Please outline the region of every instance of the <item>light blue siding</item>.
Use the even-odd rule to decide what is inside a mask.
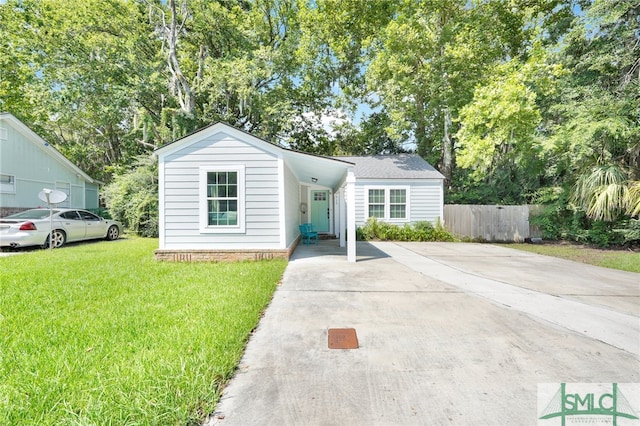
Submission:
[[[70,195],[69,200],[68,207],[73,208],[85,208],[85,189],[83,185],[72,185],[70,188]]]
[[[85,209],[97,209],[99,206],[99,190],[97,185],[92,183],[85,183]]]
[[[64,183],[69,193],[69,200],[63,204],[76,208],[88,208],[97,207],[98,192],[96,184],[91,184],[81,175],[59,159],[60,154],[38,137],[34,137],[31,131],[25,132],[22,124],[18,125],[15,118],[0,119],[0,174],[15,176],[15,192],[0,191],[0,207],[7,209],[12,208],[30,208],[43,206],[44,202],[39,199],[38,195],[43,188],[56,189],[56,183]],[[87,205],[87,196],[86,185],[91,185],[91,204]],[[7,118],[7,113],[2,115]]]

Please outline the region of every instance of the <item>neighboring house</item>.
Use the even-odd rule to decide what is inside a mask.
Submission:
[[[44,188],[59,190],[66,193],[68,198],[58,207],[83,208],[91,209],[98,208],[98,182],[91,178],[13,115],[9,113],[0,113],[0,217],[30,208],[47,205],[37,197]]]
[[[223,123],[216,123],[158,149],[156,153],[159,161],[159,248],[156,252],[156,259],[181,261],[258,259],[280,257],[287,259],[299,241],[299,224],[310,222],[318,232],[337,235],[342,247],[346,246],[348,261],[356,260],[355,228],[357,224],[363,224],[370,215],[397,224],[427,220],[433,222],[443,214],[443,176],[417,155],[330,158],[284,149]]]

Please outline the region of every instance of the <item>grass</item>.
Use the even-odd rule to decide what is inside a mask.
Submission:
[[[548,244],[506,244],[505,246],[516,249],[580,262],[598,266],[632,272],[640,273],[640,252],[635,252],[627,250],[607,250],[591,248],[579,245],[565,244]]]
[[[225,264],[195,263],[158,263],[153,259],[156,239],[131,238],[124,240],[69,246],[52,252],[39,250],[0,259],[0,424],[38,425],[43,424],[183,425],[198,424],[213,411],[223,385],[232,375],[251,331],[256,326],[282,275],[287,262],[281,260]]]

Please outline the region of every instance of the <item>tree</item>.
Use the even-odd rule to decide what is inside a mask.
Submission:
[[[212,122],[225,121],[269,139],[275,139],[294,117],[304,112],[316,97],[294,85],[298,63],[296,59],[297,4],[296,0],[234,0],[216,1],[194,0],[140,0],[133,2],[118,0],[98,1],[10,0],[0,6],[0,37],[8,55],[1,55],[0,108],[14,113],[92,176],[108,181],[112,172],[138,155]]]
[[[142,151],[132,134],[131,110],[138,95],[137,84],[145,81],[153,68],[154,41],[149,40],[143,12],[136,3],[115,1],[75,0],[60,2],[47,0],[37,1],[10,1],[0,6],[0,37],[7,49],[3,49],[2,72],[10,74],[9,87],[3,84],[0,101],[0,108],[14,113],[47,139],[89,174],[99,179],[108,179],[109,167],[123,162]],[[8,62],[4,61],[6,50]]]
[[[301,1],[299,17],[301,32],[301,42],[296,53],[301,65],[302,85],[318,95],[324,104],[319,107],[324,108],[330,105],[341,108],[353,108],[359,101],[366,100],[365,73],[369,65],[370,57],[379,47],[381,31],[394,19],[400,0],[373,0],[369,1],[351,0],[317,0],[315,1]]]
[[[291,122],[289,127],[284,130],[281,138],[285,145],[294,150],[322,155],[334,155],[336,150],[336,141],[333,136],[322,121],[322,116],[312,113],[306,113]]]
[[[624,214],[638,214],[637,183],[640,179],[640,87],[640,36],[637,31],[640,9],[640,1],[596,1],[588,3],[585,13],[578,18],[561,46],[560,55],[567,69],[573,71],[562,80],[562,90],[558,99],[549,109],[549,122],[550,136],[545,144],[557,174],[572,186],[573,199],[593,219],[615,220]]]
[[[138,156],[133,165],[115,176],[112,182],[102,189],[102,195],[110,212],[114,219],[121,221],[126,228],[141,236],[148,237],[158,237],[159,214],[158,205],[158,169],[156,156]]]
[[[479,178],[489,175],[498,168],[515,168],[519,157],[531,151],[535,129],[540,121],[540,114],[536,106],[536,93],[526,85],[522,75],[515,70],[507,70],[501,77],[499,72],[493,74],[497,76],[489,85],[476,87],[473,101],[462,108],[460,112],[461,127],[457,135],[460,145],[457,161],[462,168],[473,168],[473,175]],[[508,68],[512,68],[514,63],[508,63]]]
[[[293,0],[212,1],[200,0],[174,0],[169,2],[148,3],[154,25],[163,42],[163,51],[170,77],[169,86],[172,102],[162,108],[163,122],[152,121],[159,127],[158,134],[166,140],[175,139],[196,128],[217,121],[223,121],[269,139],[277,137],[293,117],[305,110],[296,104],[305,94],[298,90],[292,82],[299,65],[294,56],[297,43],[297,2]]]
[[[504,187],[505,182],[500,182],[496,179],[505,176],[512,182],[517,182],[510,193],[503,191],[499,201],[527,202],[539,183],[538,178],[543,166],[541,139],[536,132],[542,121],[542,117],[537,99],[554,93],[558,76],[563,73],[560,66],[547,63],[546,55],[540,44],[536,44],[525,64],[515,59],[499,65],[491,72],[493,80],[485,85],[476,87],[473,100],[461,109],[459,118],[460,129],[456,135],[459,142],[459,147],[457,160],[460,167],[473,170],[470,175],[476,183],[493,186],[499,184]]]
[[[393,138],[389,135],[389,130],[391,126],[391,119],[385,112],[373,112],[361,121],[357,126],[347,121],[336,129],[337,133],[335,137],[337,146],[337,154],[344,155],[354,155],[359,156],[366,155],[395,154],[407,152],[407,149],[399,139]]]
[[[531,12],[529,8],[512,8],[503,2],[473,2],[449,0],[445,1],[405,2],[398,9],[397,17],[384,29],[380,42],[381,48],[376,51],[367,72],[368,88],[379,95],[382,103],[392,118],[396,133],[416,140],[418,154],[439,165],[448,182],[451,181],[454,165],[454,146],[458,114],[461,108],[471,100],[475,87],[491,79],[495,65],[509,57],[517,58],[528,38],[525,24]]]
[[[82,0],[8,0],[0,4],[0,108],[15,114],[91,175],[107,182],[139,156],[212,122],[223,121],[287,146],[327,155],[394,153],[413,147],[447,176],[448,200],[487,202],[524,202],[545,194],[559,201],[571,199],[589,211],[594,191],[602,170],[619,170],[625,190],[610,192],[622,198],[611,205],[611,218],[639,213],[640,161],[640,44],[637,30],[640,17],[640,0],[421,0]],[[329,130],[323,121],[331,114],[353,114],[360,102],[376,110],[356,124],[345,121]],[[563,75],[555,64],[563,64]]]

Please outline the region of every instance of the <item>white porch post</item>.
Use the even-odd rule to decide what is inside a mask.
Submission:
[[[356,262],[356,243],[355,210],[355,186],[356,178],[353,169],[349,169],[346,180],[346,196],[347,218],[347,262]]]
[[[339,236],[339,243],[340,247],[345,247],[346,241],[345,235],[346,223],[346,215],[345,190],[344,186],[339,189],[339,220],[338,227],[337,231]]]

